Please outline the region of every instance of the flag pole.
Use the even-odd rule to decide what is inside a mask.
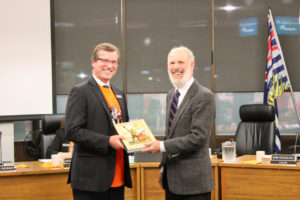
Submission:
[[[286,70],[287,77],[290,83],[290,90],[293,102],[297,116],[298,122],[299,127],[300,125],[300,117],[294,93],[292,86],[291,80],[290,80],[287,68],[287,66],[285,66]],[[299,132],[298,130],[296,133],[296,136],[294,148],[294,154],[296,154],[296,148]],[[275,26],[271,10],[271,8],[267,9],[269,10],[269,14],[272,20],[271,21],[273,27],[275,27]],[[281,47],[277,33],[276,28],[274,29],[274,33],[276,36],[277,39],[278,37],[278,45],[280,48],[281,49]],[[280,52],[280,53],[284,63],[285,63],[284,57],[282,51],[282,49]]]

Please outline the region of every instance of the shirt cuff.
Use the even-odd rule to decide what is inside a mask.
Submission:
[[[163,141],[160,141],[160,152],[166,152],[165,148],[164,143]]]
[[[161,167],[160,170],[161,175],[162,174],[164,170],[164,167]]]

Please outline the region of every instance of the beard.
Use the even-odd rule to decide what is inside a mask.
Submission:
[[[171,73],[168,69],[168,72],[169,78],[172,84],[175,88],[181,88],[185,86],[189,80],[189,76],[190,72],[189,71],[185,71],[184,70],[182,79],[174,79],[172,76],[172,71]],[[173,72],[176,73],[176,72],[177,71]]]

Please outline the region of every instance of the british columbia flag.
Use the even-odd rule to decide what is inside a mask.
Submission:
[[[267,63],[265,71],[264,97],[264,104],[272,105],[275,109],[275,115],[276,113],[275,120],[276,129],[275,144],[275,152],[278,153],[281,151],[280,133],[278,127],[279,122],[277,105],[276,100],[280,95],[284,93],[284,91],[288,90],[290,86],[290,83],[286,66],[280,45],[278,37],[274,23],[272,15],[271,10],[269,10],[268,21],[268,44]]]

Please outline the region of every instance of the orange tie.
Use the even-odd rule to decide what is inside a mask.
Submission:
[[[75,143],[71,141],[69,145],[68,152],[71,153],[73,152],[74,144]]]

